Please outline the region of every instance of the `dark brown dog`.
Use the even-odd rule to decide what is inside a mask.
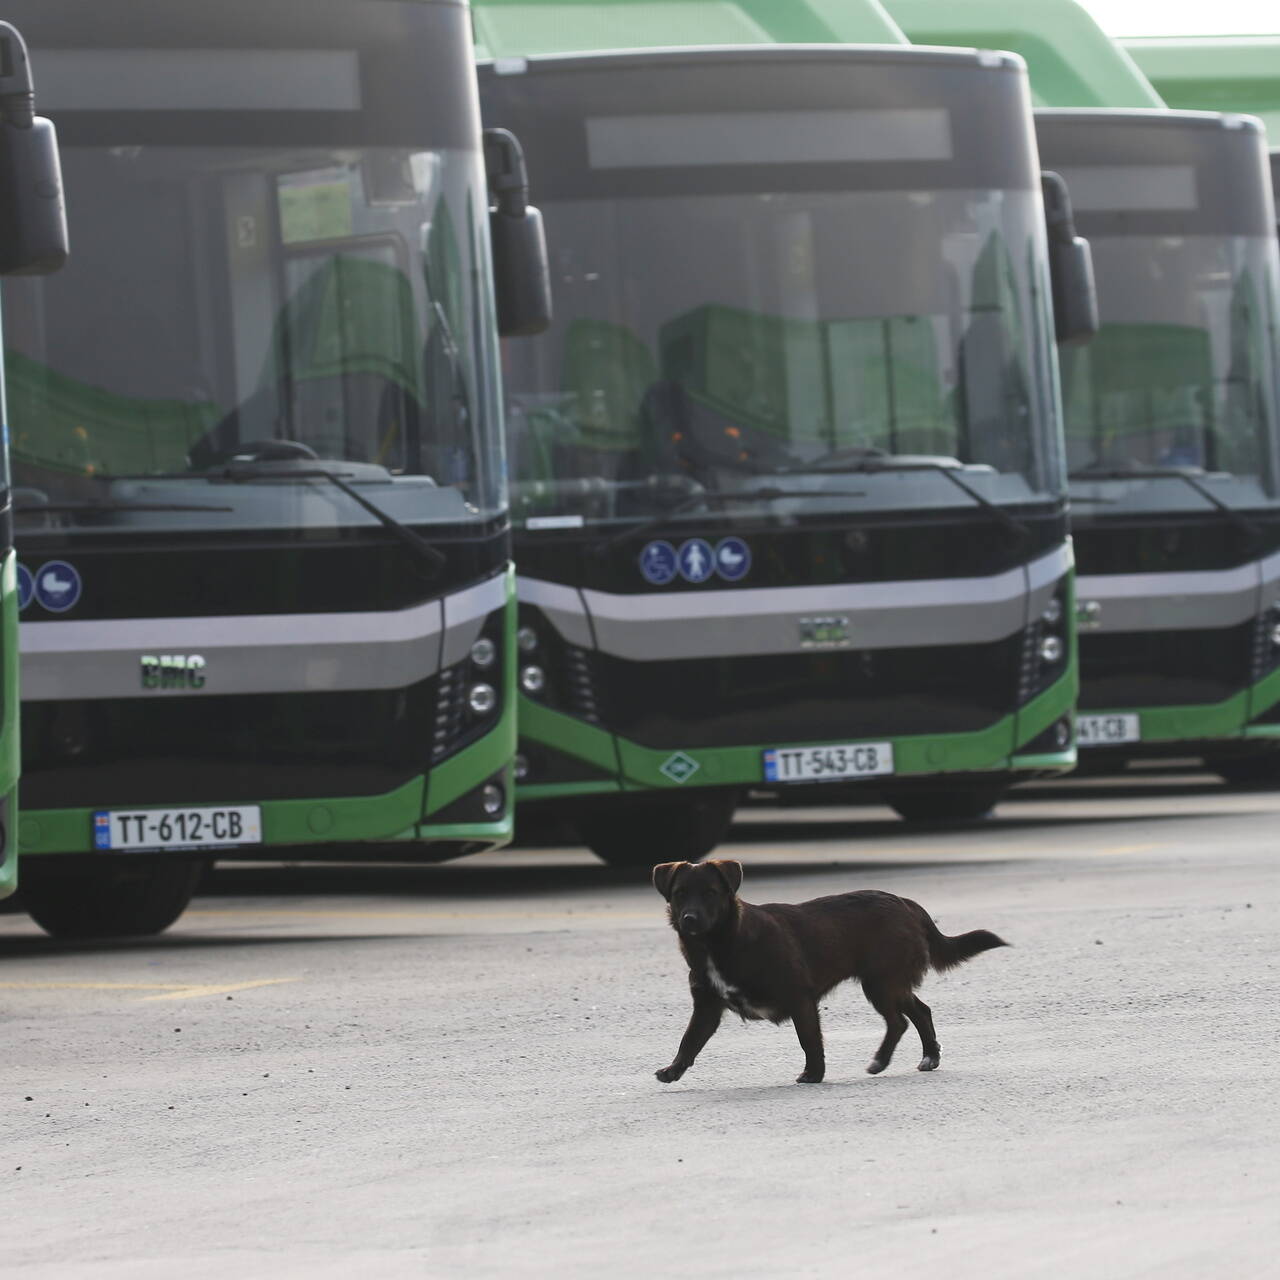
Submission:
[[[841,982],[857,977],[869,1002],[886,1019],[886,1033],[867,1069],[872,1075],[885,1070],[910,1019],[922,1040],[921,1072],[937,1069],[941,1055],[929,1007],[914,994],[929,968],[945,971],[988,949],[1009,945],[990,931],[978,930],[953,937],[943,935],[920,904],[885,892],[866,890],[815,899],[801,904],[749,905],[737,897],[743,873],[739,862],[715,860],[700,864],[673,862],[653,867],[653,884],[669,903],[669,916],[690,971],[694,1010],[673,1062],[655,1074],[664,1083],[680,1079],[715,1032],[727,1007],[745,1019],[793,1022],[806,1062],[798,1083],[819,1083],[825,1076],[825,1059],[817,1002]]]

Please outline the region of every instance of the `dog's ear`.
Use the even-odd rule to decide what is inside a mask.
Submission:
[[[709,864],[717,870],[725,881],[731,892],[736,895],[743,881],[743,868],[741,863],[733,860],[711,860]]]
[[[682,868],[688,866],[688,862],[669,862],[654,866],[652,870],[652,883],[659,893],[669,901],[676,873]]]

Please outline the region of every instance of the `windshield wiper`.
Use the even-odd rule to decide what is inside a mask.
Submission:
[[[314,468],[279,470],[262,470],[249,463],[240,463],[201,472],[179,473],[167,478],[194,478],[205,479],[215,483],[250,483],[256,480],[271,479],[307,480],[320,479],[327,481],[344,493],[370,514],[436,574],[447,562],[447,557],[420,535],[361,494],[342,477],[323,468]]]
[[[437,572],[447,564],[447,557],[427,540],[360,493],[340,475],[322,468],[293,469],[280,471],[259,470],[250,464],[241,463],[201,474],[212,480],[234,483],[248,483],[255,480],[283,478],[304,480],[317,479],[326,480],[348,496],[383,525],[408,549],[417,555],[428,567]]]
[[[888,454],[873,454],[869,452],[862,460],[839,464],[838,468],[818,465],[817,469],[844,474],[870,474],[915,471],[930,471],[943,476],[968,496],[985,512],[1023,543],[1034,537],[1028,525],[963,481],[956,473],[957,467],[925,458],[897,458]]]
[[[281,479],[324,479],[348,496],[381,523],[408,549],[415,553],[424,564],[437,571],[447,564],[447,557],[423,537],[361,494],[341,476],[323,468],[271,469],[260,468],[249,460],[199,471],[144,473],[111,478],[144,481],[167,480],[202,480],[212,483],[246,484],[258,480]],[[208,508],[218,510],[230,510],[230,508]]]
[[[594,554],[601,557],[621,542],[660,527],[675,517],[706,502],[719,503],[770,501],[788,498],[803,499],[834,497],[864,497],[865,491],[841,490],[785,489],[778,487],[763,487],[758,489],[724,491],[712,490],[691,494],[666,510],[621,530],[593,548]]]
[[[1193,474],[1177,468],[1139,467],[1086,468],[1069,473],[1068,480],[1174,479],[1182,481],[1228,518],[1229,522],[1242,531],[1255,543],[1262,541],[1263,532],[1260,526],[1246,515],[1232,507],[1215,494]]]
[[[68,513],[85,514],[131,512],[231,512],[235,508],[205,504],[144,503],[112,501],[101,502],[16,503],[13,509],[16,515],[30,515],[46,513]]]
[[[523,499],[547,497],[600,497],[622,492],[632,493],[642,490],[654,493],[665,493],[674,496],[699,496],[707,492],[693,480],[685,476],[658,474],[639,479],[625,480],[610,479],[602,475],[516,481],[512,481],[510,488],[513,496]]]

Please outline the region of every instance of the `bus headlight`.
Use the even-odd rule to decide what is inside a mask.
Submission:
[[[1039,655],[1042,662],[1046,664],[1053,664],[1058,662],[1062,659],[1065,647],[1061,638],[1055,635],[1046,635],[1041,638],[1039,646]]]
[[[522,668],[519,677],[520,686],[525,693],[532,695],[539,693],[546,687],[546,676],[542,667],[531,664]]]
[[[470,659],[477,668],[486,669],[494,664],[497,654],[497,647],[492,639],[482,636],[473,643],[470,649]]]
[[[485,683],[479,683],[472,686],[468,692],[468,706],[474,715],[483,716],[492,712],[497,704],[497,695],[493,686]]]
[[[1041,614],[1042,621],[1049,626],[1055,626],[1061,621],[1063,614],[1063,605],[1061,599],[1055,595],[1051,599]]]
[[[519,650],[524,653],[532,653],[538,646],[538,638],[535,629],[528,625],[521,625],[518,629],[516,635],[516,641]]]
[[[505,797],[503,789],[499,784],[490,783],[483,786],[480,795],[481,806],[486,816],[495,817],[501,813],[505,805]]]

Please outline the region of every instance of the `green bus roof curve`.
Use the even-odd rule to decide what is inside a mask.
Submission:
[[[1161,108],[1166,104],[1129,54],[1110,39],[1076,0],[884,0],[884,7],[913,44],[957,45],[1006,50],[1022,55],[1028,67],[1035,106],[1133,108]]]
[[[905,44],[906,37],[877,0],[471,0],[477,56],[494,58],[597,50],[789,43]]]
[[[1263,119],[1273,146],[1280,140],[1280,36],[1261,36],[1128,39],[1120,43],[1171,107],[1251,114]]]

